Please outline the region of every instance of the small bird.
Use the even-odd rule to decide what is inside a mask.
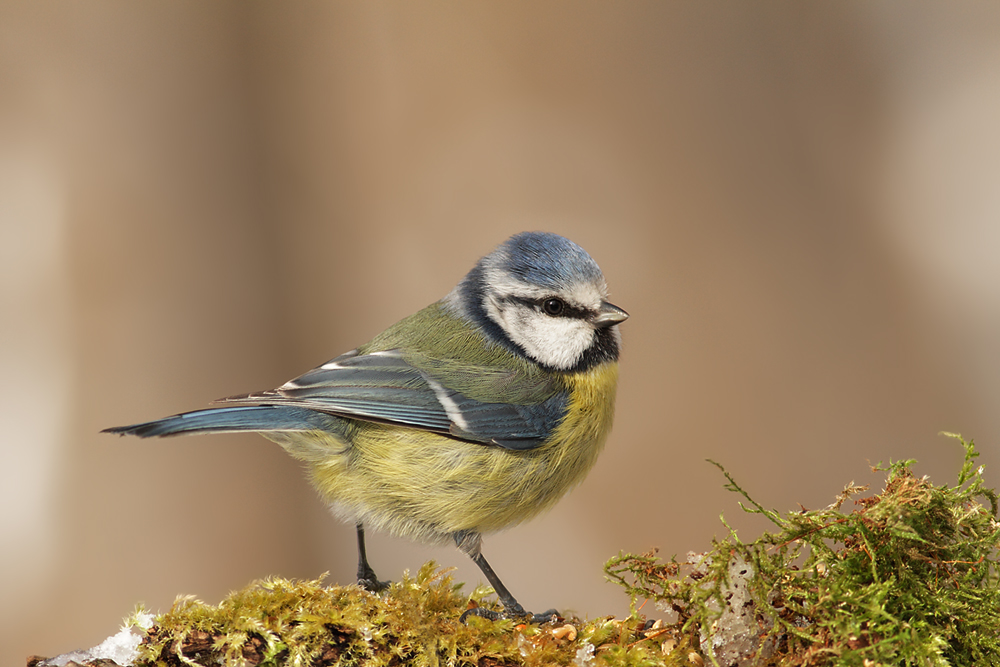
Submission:
[[[103,431],[144,437],[254,431],[277,443],[305,465],[312,483],[335,514],[356,523],[359,558],[358,584],[371,591],[385,588],[367,561],[364,526],[427,543],[453,542],[479,566],[496,592],[506,618],[531,617],[504,586],[481,552],[482,535],[520,523],[551,507],[591,470],[612,426],[621,342],[618,326],[629,314],[608,302],[604,275],[589,254],[570,240],[548,232],[526,232],[515,235],[480,260],[446,297],[393,325],[366,344],[337,357],[275,389],[221,399],[225,405]],[[499,614],[479,607],[467,613],[496,619]]]

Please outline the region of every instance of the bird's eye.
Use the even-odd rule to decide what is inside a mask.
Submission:
[[[565,305],[562,300],[555,298],[545,299],[542,305],[543,311],[550,316],[558,316],[563,312]]]

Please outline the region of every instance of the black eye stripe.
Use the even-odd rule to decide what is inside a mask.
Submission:
[[[552,296],[536,299],[508,296],[504,300],[509,302],[518,303],[532,308],[551,317],[569,318],[576,319],[587,319],[593,316],[593,313],[585,309],[572,306],[558,297]],[[549,314],[546,310],[545,303],[551,300],[555,300],[559,301],[563,304],[560,312],[555,315]]]

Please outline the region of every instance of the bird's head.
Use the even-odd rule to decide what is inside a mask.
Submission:
[[[542,232],[525,232],[512,237],[482,259],[444,301],[457,312],[481,326],[490,338],[546,367],[562,371],[579,370],[603,361],[617,360],[620,343],[617,325],[629,316],[626,312],[607,301],[607,286],[601,270],[587,252],[570,240],[555,234]]]

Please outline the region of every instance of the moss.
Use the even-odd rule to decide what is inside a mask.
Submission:
[[[759,664],[802,666],[972,666],[1000,664],[1000,586],[998,582],[998,550],[997,493],[984,484],[974,444],[954,435],[966,451],[956,486],[936,486],[912,473],[910,460],[875,468],[886,473],[885,487],[881,494],[854,500],[856,508],[848,514],[841,511],[842,505],[868,488],[849,485],[828,508],[782,514],[759,506],[725,471],[729,489],[742,495],[750,504],[743,509],[766,516],[778,529],[750,543],[742,543],[731,529],[728,538],[714,542],[710,552],[684,562],[661,562],[654,554],[621,554],[607,563],[606,572],[635,598],[653,599],[660,608],[677,614],[677,633],[695,645],[718,646],[719,621],[727,611],[734,588],[745,584],[752,606],[749,624],[757,637],[754,653]],[[745,562],[750,569],[742,581],[735,581],[733,563]]]
[[[439,570],[433,562],[424,565],[414,578],[406,576],[379,596],[353,586],[324,587],[320,581],[264,580],[233,593],[215,607],[190,598],[180,598],[169,612],[157,617],[141,648],[137,665],[361,665],[652,665],[663,664],[663,644],[670,638],[663,632],[647,640],[643,631],[644,621],[637,616],[622,620],[604,618],[588,621],[570,619],[542,626],[472,617],[466,626],[457,621],[463,610],[482,601],[491,589],[479,588],[465,596],[446,570]]]
[[[746,544],[731,530],[707,552],[662,562],[655,553],[621,554],[607,562],[606,573],[632,596],[632,612],[627,618],[565,619],[542,625],[471,618],[466,626],[457,620],[470,605],[494,605],[489,588],[479,587],[466,596],[449,573],[431,562],[377,596],[354,586],[324,586],[321,581],[293,581],[276,578],[255,582],[214,606],[183,597],[146,632],[136,665],[366,665],[537,665],[702,667],[705,654],[714,665],[852,666],[980,666],[1000,664],[1000,529],[997,494],[984,485],[974,444],[957,437],[966,455],[955,486],[938,486],[911,473],[912,460],[888,464],[883,491],[875,496],[859,497],[868,489],[851,484],[825,509],[782,513],[761,507],[724,471],[730,489],[745,498],[744,510],[766,516],[777,528]],[[653,623],[640,614],[646,599],[665,617]],[[841,508],[855,497],[852,512]]]

